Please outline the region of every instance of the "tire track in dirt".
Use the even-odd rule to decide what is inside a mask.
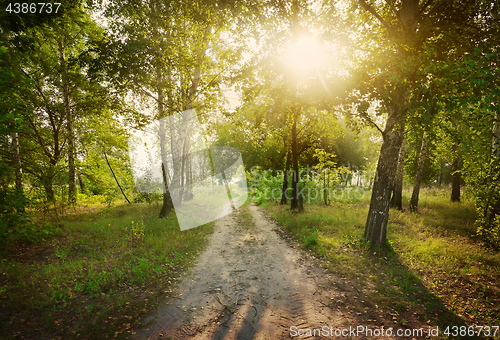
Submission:
[[[342,289],[341,278],[328,274],[318,266],[315,260],[282,237],[280,228],[254,204],[247,206],[252,215],[253,223],[249,225],[241,223],[236,211],[217,221],[214,233],[206,250],[199,258],[197,265],[183,277],[173,299],[146,320],[150,324],[149,328],[137,330],[134,339],[263,339],[290,339],[290,327],[295,326],[299,329],[328,327],[339,328],[367,324],[368,310],[350,309],[346,303],[350,288],[347,283],[343,283],[346,289]],[[300,339],[313,338],[304,336]]]

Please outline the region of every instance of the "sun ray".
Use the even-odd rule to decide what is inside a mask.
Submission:
[[[289,50],[287,56],[287,60],[290,66],[295,73],[302,74],[318,69],[324,61],[324,52],[321,45],[314,36],[302,36],[296,42]]]

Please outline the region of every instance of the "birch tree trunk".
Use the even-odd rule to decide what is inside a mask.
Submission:
[[[172,200],[170,194],[167,177],[165,169],[167,162],[167,154],[166,145],[167,147],[165,122],[163,118],[165,118],[164,105],[163,75],[160,57],[161,53],[161,47],[157,45],[156,48],[156,84],[157,100],[158,116],[160,120],[159,135],[160,133],[160,150],[162,165],[161,163],[163,182],[163,202],[161,210],[159,214],[159,218],[165,217],[173,208]],[[156,40],[158,40],[156,4],[156,0],[151,0],[150,2],[151,16],[152,14],[153,34]]]
[[[403,140],[399,151],[397,167],[396,173],[393,186],[392,196],[390,204],[391,207],[394,207],[401,211],[402,209],[402,192],[403,186],[404,168],[405,146],[405,139],[403,135]]]
[[[439,170],[437,182],[437,187],[440,188],[441,188],[442,183],[443,171],[443,161],[441,158],[439,161]]]
[[[86,193],[86,187],[84,181],[83,181],[81,173],[79,172],[77,175],[78,182],[80,187],[80,189],[82,193]]]
[[[298,159],[297,136],[297,125],[296,121],[297,119],[296,114],[294,114],[291,135],[292,162],[292,170],[293,174],[292,181],[292,191],[291,210],[299,210],[299,179]]]
[[[70,105],[70,100],[68,84],[68,79],[65,55],[65,47],[61,37],[58,41],[59,58],[61,69],[61,76],[62,92],[64,104],[64,108],[66,117],[66,124],[68,147],[68,204],[76,204],[76,181],[75,158],[75,147],[74,136],[73,119],[74,119]]]
[[[500,196],[498,193],[498,183],[500,179],[500,112],[498,108],[495,114],[495,118],[493,126],[492,135],[491,165],[490,180],[493,184],[492,183],[493,188],[491,189],[494,193],[493,197],[493,201],[491,204],[491,208],[489,212],[488,221],[490,226],[494,221],[497,216],[500,215]]]
[[[411,200],[410,198],[410,212],[417,212],[418,210],[419,192],[423,173],[424,167],[427,151],[427,144],[428,144],[425,132],[424,131],[421,147],[417,169]]]
[[[453,142],[452,147],[452,152],[453,158],[451,170],[452,172],[452,181],[451,202],[460,202],[461,178],[459,158],[458,151],[458,146],[457,142]]]
[[[403,109],[395,105],[390,108],[385,128],[383,132],[383,140],[374,181],[367,220],[365,227],[364,238],[371,242],[371,247],[374,248],[385,246],[386,241],[387,227],[391,190],[397,168],[397,161],[403,138],[404,126],[405,119]]]
[[[163,202],[161,210],[159,214],[159,218],[162,218],[172,211],[173,207],[173,204],[169,189],[167,175],[165,168],[167,163],[166,134],[165,122],[162,118],[160,121],[160,149],[162,164],[161,164],[163,183],[164,183],[163,190]],[[163,98],[163,92],[159,86],[157,90],[159,98]],[[163,113],[163,104],[159,102],[158,107],[159,112]],[[160,79],[161,77],[161,71],[160,73]],[[157,75],[158,77],[158,70]]]
[[[390,94],[391,99],[384,100],[384,103],[388,110],[388,116],[383,134],[383,141],[379,157],[375,179],[373,186],[370,204],[364,236],[371,244],[372,249],[385,246],[386,242],[387,225],[392,186],[397,168],[398,158],[400,149],[403,139],[407,106],[407,85],[400,84]],[[418,0],[402,0],[400,10],[393,9],[406,38],[411,39],[414,35],[418,24],[420,11]],[[361,7],[374,16],[385,26],[389,24],[364,0],[358,0]],[[396,41],[400,39],[392,34]],[[403,49],[398,52],[405,53]]]
[[[17,132],[13,132],[11,135],[12,139],[12,147],[13,157],[15,169],[15,184],[16,190],[19,195],[24,196],[23,184],[22,175],[22,165],[20,156],[19,143],[19,136]],[[19,209],[20,212],[25,212],[24,202]]]
[[[287,198],[286,193],[288,188],[289,178],[289,173],[291,157],[291,153],[289,149],[287,153],[285,166],[283,184],[282,189],[282,193],[281,204],[287,204]]]

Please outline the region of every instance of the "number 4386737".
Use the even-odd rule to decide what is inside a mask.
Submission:
[[[21,13],[25,14],[32,13],[30,14],[45,13],[58,13],[59,8],[62,3],[9,3],[6,8],[6,12],[18,14]]]

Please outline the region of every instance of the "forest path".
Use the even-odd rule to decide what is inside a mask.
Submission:
[[[147,320],[151,326],[136,332],[134,339],[289,339],[294,332],[293,325],[298,329],[318,329],[324,326],[336,328],[348,328],[366,324],[369,317],[367,306],[363,306],[360,293],[347,280],[325,273],[325,269],[317,265],[318,260],[304,252],[287,240],[278,226],[255,205],[251,204],[248,208],[252,216],[252,223],[242,223],[237,211],[217,221],[214,233],[206,250],[201,254],[195,267],[188,273],[184,275],[170,304],[164,305]]]

